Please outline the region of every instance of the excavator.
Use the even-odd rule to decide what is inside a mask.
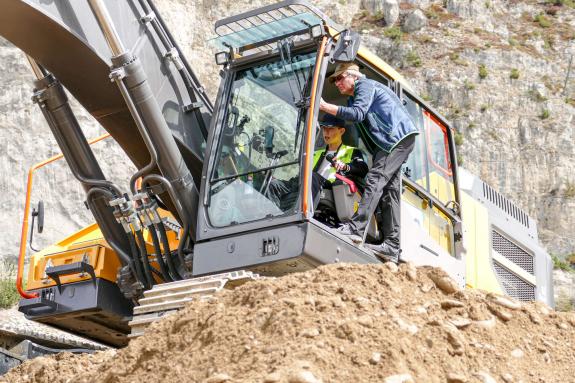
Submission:
[[[178,310],[191,300],[204,298],[222,288],[231,288],[254,278],[275,277],[337,262],[382,263],[367,247],[353,243],[317,217],[311,194],[311,176],[314,150],[324,145],[318,127],[320,98],[341,106],[346,101],[326,79],[341,62],[355,62],[365,75],[389,87],[399,96],[420,131],[414,150],[402,170],[401,261],[441,267],[460,285],[508,295],[521,300],[537,300],[553,305],[552,262],[538,241],[536,222],[507,198],[458,165],[453,130],[448,121],[418,95],[405,78],[360,43],[360,35],[335,23],[321,11],[305,1],[287,0],[218,20],[211,43],[222,78],[213,104],[152,0],[87,0],[75,1],[3,0],[0,15],[0,34],[27,54],[35,78],[32,99],[42,113],[72,173],[85,191],[85,203],[96,222],[27,258],[30,207],[29,192],[24,217],[17,283],[21,298],[18,309],[29,319],[60,328],[117,348],[143,333],[150,323]],[[71,107],[67,91],[87,110],[117,143],[137,169],[125,186],[107,180]],[[358,192],[354,182],[345,182],[321,194],[321,204],[331,207],[343,223],[350,218],[357,206]],[[296,178],[296,197],[274,202],[269,193],[271,182]],[[370,141],[350,128],[343,141],[371,154]],[[377,241],[380,237],[377,211],[370,224],[363,242]],[[32,213],[38,224],[44,220],[42,207]]]

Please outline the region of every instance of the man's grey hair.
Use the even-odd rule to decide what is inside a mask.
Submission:
[[[352,70],[346,70],[346,72],[347,74],[356,78],[356,80],[361,79],[366,77],[365,75],[360,72],[356,70],[350,69]]]

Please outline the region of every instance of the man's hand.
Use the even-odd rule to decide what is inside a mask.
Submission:
[[[320,101],[319,109],[324,112],[335,116],[337,114],[338,106],[333,104],[328,103],[323,100],[323,98],[321,98]]]

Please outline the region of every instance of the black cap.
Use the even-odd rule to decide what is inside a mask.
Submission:
[[[321,120],[319,122],[320,126],[325,127],[336,127],[347,128],[347,124],[344,120],[334,116],[330,114],[325,114]]]

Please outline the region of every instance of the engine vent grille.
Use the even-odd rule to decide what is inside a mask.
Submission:
[[[495,261],[493,263],[499,282],[501,283],[506,294],[521,301],[535,301],[535,286],[525,281]]]
[[[534,257],[523,249],[503,236],[495,230],[492,230],[492,245],[494,250],[526,271],[534,275]]]
[[[518,207],[508,199],[501,194],[496,191],[490,186],[483,182],[483,195],[484,197],[516,220],[523,225],[528,228],[530,227],[530,219],[527,213]]]

